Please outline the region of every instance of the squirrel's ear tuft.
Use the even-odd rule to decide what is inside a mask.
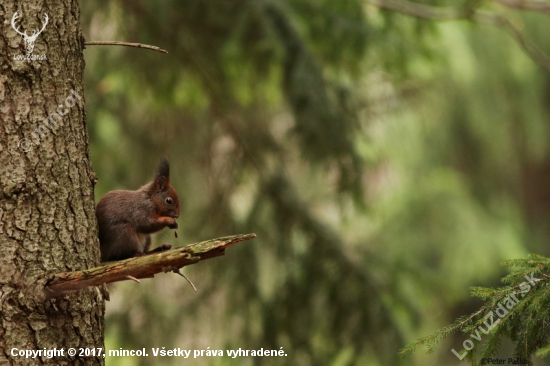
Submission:
[[[158,168],[154,183],[155,187],[160,190],[165,190],[169,185],[169,164],[167,159],[163,158],[160,162]]]
[[[162,158],[159,164],[157,172],[157,176],[164,176],[168,178],[169,178],[169,163],[167,159],[166,158]]]

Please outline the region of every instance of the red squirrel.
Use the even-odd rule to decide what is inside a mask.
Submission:
[[[170,184],[169,175],[169,162],[165,159],[161,159],[154,180],[135,191],[125,190],[117,190],[109,192],[100,200],[96,208],[96,214],[99,226],[99,236],[102,262],[107,261],[120,260],[170,249],[171,245],[165,244],[149,252],[151,241],[151,234],[157,232],[166,227],[176,229],[178,225],[175,219],[179,217],[180,208],[178,194]]]

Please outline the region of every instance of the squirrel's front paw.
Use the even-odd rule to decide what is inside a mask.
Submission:
[[[178,224],[174,218],[172,222],[172,224],[171,222],[168,226],[168,228],[172,229],[176,229],[178,228]]]

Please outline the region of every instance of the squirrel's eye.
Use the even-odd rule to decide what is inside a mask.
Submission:
[[[169,196],[168,198],[166,198],[165,202],[168,204],[172,204],[173,201],[172,200]]]

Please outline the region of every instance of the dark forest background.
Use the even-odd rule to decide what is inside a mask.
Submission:
[[[81,2],[83,29],[88,41],[113,40],[152,44],[168,50],[169,54],[124,47],[87,46],[85,94],[93,167],[97,174],[96,201],[110,189],[136,189],[152,179],[158,159],[165,155],[171,162],[172,181],[183,203],[177,240],[171,230],[155,237],[154,244],[170,243],[178,246],[225,235],[255,232],[259,238],[232,248],[225,256],[184,269],[198,288],[198,294],[177,275],[159,275],[153,280],[117,285],[107,306],[106,341],[107,349],[155,347],[194,349],[284,349],[288,358],[201,358],[187,363],[205,365],[423,365],[460,364],[450,349],[460,349],[465,336],[461,333],[443,342],[431,356],[421,351],[401,360],[396,353],[406,344],[476,310],[481,302],[470,297],[470,286],[496,286],[506,271],[499,262],[531,253],[550,254],[550,62],[543,51],[550,52],[550,10],[528,11],[500,1],[422,1],[431,8],[398,1],[389,2],[357,0],[217,1],[190,0],[170,1],[123,0],[115,2]],[[153,357],[106,360],[120,365],[146,365],[160,362]],[[182,364],[179,358],[163,358],[162,364]],[[505,343],[499,356],[513,357]],[[490,19],[506,19],[508,23],[491,23]]]

